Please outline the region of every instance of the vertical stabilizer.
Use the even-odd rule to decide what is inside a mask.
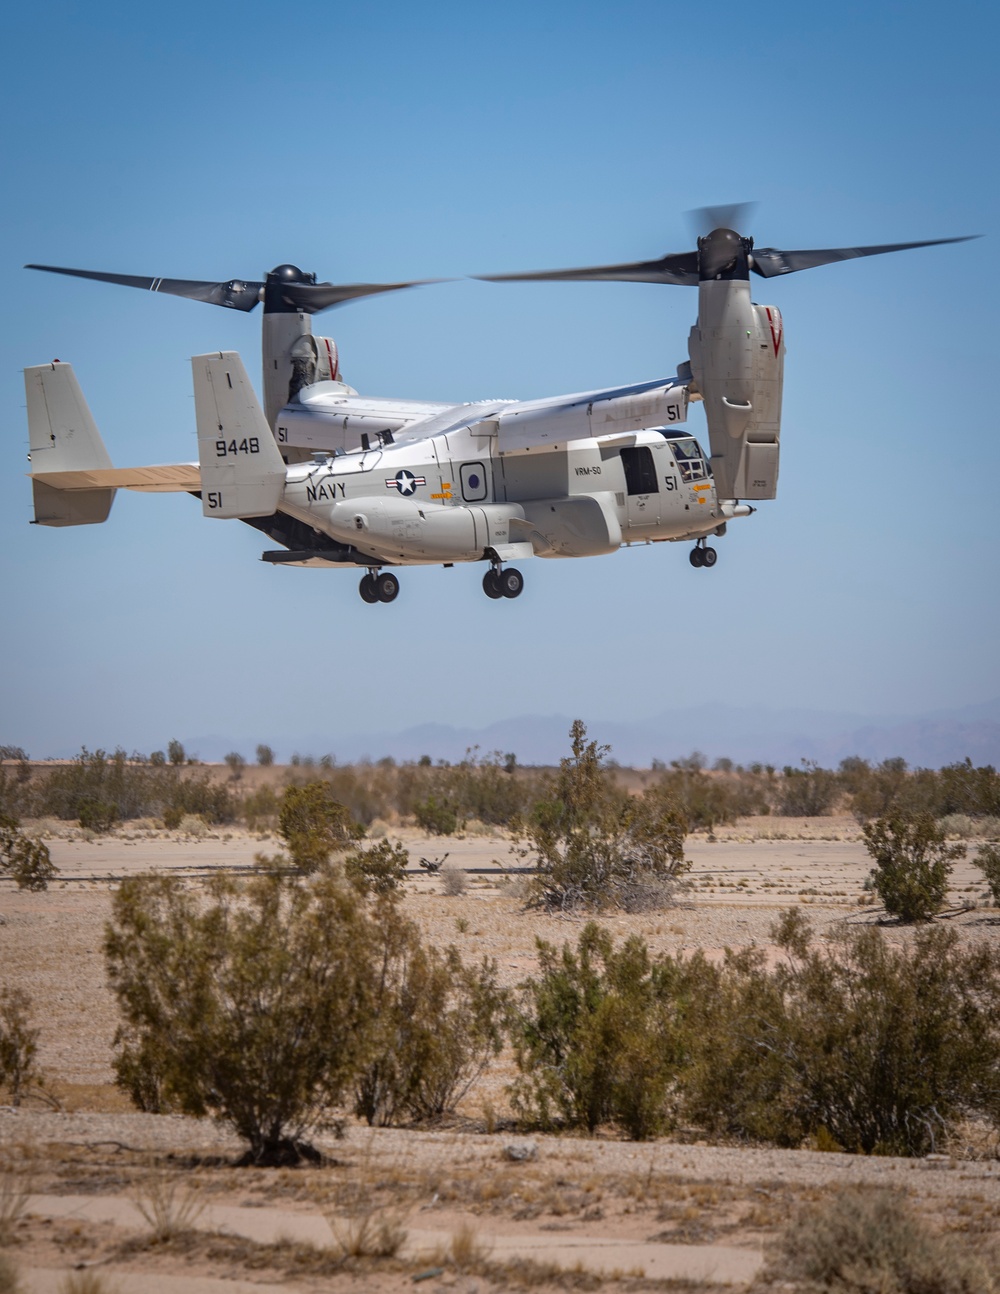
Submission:
[[[199,452],[203,513],[208,517],[231,518],[269,516],[276,511],[284,488],[286,468],[239,355],[235,352],[216,352],[192,358]]]
[[[24,369],[32,473],[49,473],[111,468],[112,464],[71,365],[54,361],[49,364]],[[33,485],[35,524],[65,526],[100,523],[107,519],[115,494],[115,489],[59,489],[35,479]]]

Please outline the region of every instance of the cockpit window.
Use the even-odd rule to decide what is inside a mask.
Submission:
[[[685,438],[669,441],[682,480],[686,482],[692,482],[704,479],[709,475],[708,467],[703,451],[695,438]]]

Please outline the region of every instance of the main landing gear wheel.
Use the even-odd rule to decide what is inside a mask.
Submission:
[[[702,551],[702,561],[701,563],[704,567],[709,568],[715,565],[717,561],[717,553],[714,548],[706,546]]]
[[[491,568],[484,575],[482,584],[484,591],[489,598],[495,600],[503,596],[498,579],[498,573]]]
[[[361,596],[364,601],[369,604],[375,604],[379,599],[375,578],[371,573],[367,573],[360,581],[359,590]]]
[[[523,577],[519,571],[514,568],[508,568],[498,574],[497,580],[498,586],[503,596],[512,599],[518,597],[523,590],[524,582]]]
[[[697,568],[703,566],[703,549],[696,547],[689,552],[689,560],[691,565]]]
[[[389,603],[395,600],[399,592],[399,581],[393,574],[386,572],[376,576],[374,583],[378,600],[384,603]]]

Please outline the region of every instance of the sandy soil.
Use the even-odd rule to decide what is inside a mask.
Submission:
[[[237,1143],[209,1122],[135,1114],[111,1084],[111,1041],[117,1020],[104,980],[101,939],[116,878],[155,868],[196,879],[218,868],[243,870],[258,851],[275,852],[276,842],[232,831],[192,839],[133,830],[100,840],[50,839],[60,876],[46,894],[26,894],[0,881],[0,981],[24,988],[40,1006],[41,1061],[64,1109],[0,1109],[0,1222],[14,1183],[29,1183],[32,1213],[17,1225],[14,1253],[34,1291],[49,1291],[73,1263],[97,1263],[114,1273],[119,1290],[211,1291],[215,1280],[248,1282],[254,1289],[401,1289],[426,1267],[442,1269],[424,1287],[487,1291],[526,1282],[540,1289],[564,1287],[570,1278],[543,1269],[546,1262],[590,1272],[645,1272],[617,1282],[638,1288],[671,1277],[701,1288],[708,1280],[752,1281],[764,1248],[798,1204],[847,1182],[898,1185],[939,1226],[983,1240],[1000,1228],[1000,1159],[904,1161],[663,1141],[639,1146],[606,1138],[533,1138],[535,1159],[509,1162],[504,1147],[522,1139],[503,1127],[510,1065],[502,1063],[468,1094],[454,1128],[435,1131],[377,1130],[349,1124],[345,1140],[327,1144],[334,1163],[321,1169],[253,1171],[231,1167]],[[616,935],[638,930],[654,948],[722,950],[755,942],[767,947],[770,927],[781,908],[802,904],[822,938],[843,922],[870,922],[878,916],[862,887],[870,865],[852,819],[759,819],[688,841],[689,883],[669,911],[603,920]],[[522,865],[502,836],[433,839],[400,832],[414,862],[447,854],[468,872],[466,893],[446,898],[440,879],[415,868],[407,880],[406,908],[432,939],[496,957],[506,983],[516,983],[534,968],[533,939],[574,940],[582,921],[525,912],[502,869]],[[202,1238],[151,1244],[133,1201],[151,1172],[198,1187],[203,1204]],[[395,1259],[342,1261],[322,1270],[306,1240],[323,1245],[361,1199],[375,1217],[397,1216],[410,1238]],[[1000,913],[983,907],[981,875],[967,862],[954,869],[951,924],[968,940],[1000,938]],[[446,1251],[465,1225],[477,1251],[462,1264]],[[224,1215],[225,1243],[209,1234]],[[893,927],[889,938],[904,941],[910,933]]]

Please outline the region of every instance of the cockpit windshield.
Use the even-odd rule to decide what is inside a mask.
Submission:
[[[668,440],[682,480],[686,482],[692,482],[704,479],[709,475],[708,465],[702,450],[696,439],[692,438]]]

